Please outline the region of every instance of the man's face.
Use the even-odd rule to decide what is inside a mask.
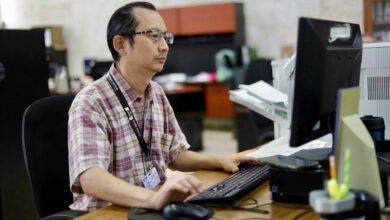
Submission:
[[[149,36],[145,34],[137,34],[133,35],[134,43],[131,47],[127,39],[125,46],[126,50],[126,54],[120,58],[125,60],[126,65],[136,65],[132,67],[137,67],[137,69],[144,70],[153,74],[162,70],[166,60],[169,48],[167,44],[163,38],[159,39],[153,39]],[[146,31],[153,29],[159,30],[163,33],[167,31],[165,23],[160,15],[155,11],[149,9],[139,8],[134,8],[133,10],[136,18],[139,23],[138,27],[135,30],[135,32],[139,32]]]

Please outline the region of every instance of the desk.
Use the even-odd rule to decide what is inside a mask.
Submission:
[[[183,84],[171,89],[163,89],[175,111],[195,111],[200,111],[204,112],[206,117],[232,119],[233,115],[233,104],[229,98],[229,86],[224,83],[193,83],[189,84]],[[179,98],[180,95],[183,98]]]
[[[203,90],[202,86],[198,85],[180,85],[180,86],[170,89],[164,89],[165,94],[167,95],[184,94],[191,93],[202,92]]]
[[[271,211],[266,215],[242,211],[236,211],[220,209],[216,209],[215,217],[218,219],[244,219],[248,218],[265,219],[294,219],[304,213],[303,217],[297,219],[319,219],[319,216],[313,212],[306,212],[309,210],[308,206],[294,205],[277,203],[273,203],[260,208]],[[109,220],[113,219],[122,220],[126,220],[128,215],[129,209],[113,205],[108,207],[97,210],[78,218],[80,220],[87,220],[91,219],[98,220]],[[250,197],[255,198],[258,202],[258,204],[264,204],[272,202],[268,182],[266,182],[255,190],[240,200],[239,203],[251,202]],[[207,187],[212,185],[220,181],[229,176],[227,173],[220,171],[199,171],[192,174],[195,176]]]

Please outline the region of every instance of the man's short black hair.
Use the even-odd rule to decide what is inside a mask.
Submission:
[[[133,45],[134,41],[132,33],[134,32],[139,23],[134,15],[133,10],[136,7],[144,8],[156,11],[156,7],[152,4],[147,2],[132,2],[121,7],[114,12],[109,21],[107,28],[107,41],[109,49],[112,55],[115,62],[119,61],[119,56],[118,52],[114,48],[113,43],[113,39],[115,35],[125,35],[129,36],[130,45]]]

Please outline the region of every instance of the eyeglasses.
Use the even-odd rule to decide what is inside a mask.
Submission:
[[[174,35],[172,33],[168,32],[162,32],[161,30],[157,29],[149,29],[149,30],[138,32],[134,32],[131,34],[135,35],[139,34],[141,35],[145,35],[152,39],[152,40],[156,42],[163,38],[168,45],[173,44],[174,39]]]

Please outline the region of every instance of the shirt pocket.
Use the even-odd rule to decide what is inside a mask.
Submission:
[[[170,161],[169,159],[170,151],[174,136],[168,133],[165,133],[161,135],[160,144],[161,142],[161,149],[163,157],[164,162],[167,166]]]

